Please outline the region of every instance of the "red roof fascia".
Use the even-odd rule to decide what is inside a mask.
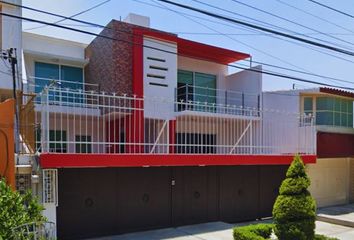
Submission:
[[[171,42],[176,43],[178,47],[178,54],[183,56],[195,58],[202,60],[210,61],[222,64],[227,64],[241,60],[252,57],[248,54],[239,52],[223,48],[213,46],[197,42],[181,38],[176,35],[168,33],[155,31],[146,29],[140,29],[136,28],[138,29],[134,29],[134,33]]]
[[[354,92],[351,92],[337,89],[324,87],[320,87],[320,92],[330,94],[341,96],[352,98],[354,98]]]
[[[292,155],[217,155],[211,154],[212,155],[179,154],[98,154],[69,154],[47,153],[40,154],[40,164],[42,168],[83,168],[122,167],[133,167],[156,166],[210,166],[233,165],[289,165],[293,159]],[[316,163],[316,155],[306,155],[302,156],[304,163]]]

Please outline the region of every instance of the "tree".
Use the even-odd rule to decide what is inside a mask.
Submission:
[[[14,191],[7,185],[5,180],[1,178],[0,183],[0,239],[13,239],[12,233],[12,229],[23,224],[34,222],[42,222],[47,220],[42,216],[43,206],[39,203],[37,199],[33,197],[30,191],[29,191],[22,195]]]
[[[279,191],[279,195],[276,200],[273,209],[273,216],[275,224],[274,231],[279,240],[310,240],[314,239],[315,222],[316,212],[316,203],[307,189],[310,185],[310,180],[305,171],[305,167],[300,156],[296,155],[286,174],[286,178],[282,183]]]

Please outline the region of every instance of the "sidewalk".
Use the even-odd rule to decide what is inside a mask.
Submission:
[[[318,214],[317,220],[321,221],[335,224],[354,228],[354,204],[349,204],[347,205],[335,206],[322,208],[317,211],[317,216]]]
[[[248,224],[250,223],[230,224],[222,222],[212,222],[210,223],[199,224],[193,225],[185,226],[174,228],[170,228],[140,232],[126,234],[115,236],[105,237],[89,240],[128,240],[132,239],[137,240],[233,240],[232,231],[233,226],[239,226]],[[346,227],[324,222],[316,221],[316,233],[321,234],[328,235],[326,236],[336,237],[341,240],[354,240],[354,228]]]

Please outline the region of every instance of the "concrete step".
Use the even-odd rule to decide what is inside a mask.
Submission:
[[[334,224],[350,227],[354,228],[354,204],[347,204],[349,205],[344,205],[328,207],[318,209],[317,214],[317,220]]]

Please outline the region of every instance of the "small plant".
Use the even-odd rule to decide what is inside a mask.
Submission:
[[[299,155],[296,155],[286,174],[286,179],[282,182],[279,193],[273,208],[273,216],[275,224],[274,231],[275,235],[281,240],[311,240],[315,239],[315,228],[316,206],[315,202],[311,195],[307,189],[310,185],[310,180],[305,171],[305,167]]]
[[[0,239],[4,239],[9,240],[13,239],[12,229],[26,223],[35,222],[41,222],[47,220],[41,215],[43,208],[38,202],[37,199],[32,196],[31,192],[28,192],[22,195],[17,192],[11,190],[11,189],[3,178],[0,182]]]
[[[233,234],[234,240],[262,240],[269,239],[271,235],[273,226],[272,224],[253,224],[255,225],[250,225],[239,227],[235,227],[233,230]]]
[[[338,238],[326,237],[328,236],[316,234],[314,240],[340,240]]]

